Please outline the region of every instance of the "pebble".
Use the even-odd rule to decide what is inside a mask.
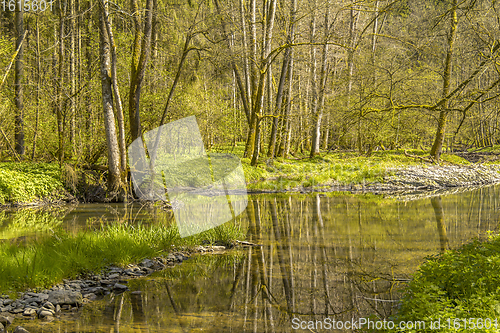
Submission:
[[[0,318],[0,323],[4,325],[6,327],[12,324],[13,320],[13,318],[8,316],[5,316],[1,315]]]

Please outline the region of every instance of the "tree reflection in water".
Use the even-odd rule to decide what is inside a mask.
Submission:
[[[128,288],[142,292],[134,294],[129,292],[92,303],[83,310],[78,324],[84,332],[104,331],[123,332],[298,332],[292,329],[292,319],[320,321],[326,318],[347,322],[371,315],[383,319],[393,314],[401,294],[400,288],[411,276],[425,256],[456,246],[473,236],[495,228],[500,218],[497,200],[499,188],[491,188],[482,193],[465,193],[406,202],[389,201],[371,197],[327,196],[319,194],[304,196],[253,196],[245,213],[237,222],[249,231],[246,240],[259,245],[240,248],[217,255],[196,256],[175,267],[168,268],[146,279],[131,280]]]

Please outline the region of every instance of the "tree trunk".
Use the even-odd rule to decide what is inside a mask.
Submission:
[[[122,173],[126,171],[127,163],[126,154],[125,131],[123,108],[117,80],[117,60],[116,45],[115,43],[111,25],[108,18],[107,5],[107,1],[101,0],[101,4],[102,8],[104,21],[107,33],[111,47],[111,67],[112,85],[114,94],[114,98],[116,110],[116,116],[118,124],[119,134],[119,141],[118,139],[120,154],[120,168]]]
[[[282,110],[282,104],[284,96],[284,88],[288,72],[289,72],[291,59],[292,48],[291,46],[286,48],[284,53],[281,72],[280,79],[276,96],[276,100],[275,115],[282,115],[281,120],[277,117],[273,118],[272,126],[271,135],[268,148],[268,157],[274,158],[276,154],[276,147],[278,130],[282,131],[285,120],[284,120],[286,110]],[[295,24],[295,0],[293,0],[290,12],[290,18],[289,29],[287,39],[287,44],[292,44],[293,37]]]
[[[314,44],[316,40],[316,0],[312,4],[313,7],[310,25],[310,35],[309,40],[311,44],[310,47],[310,61],[309,65],[310,73],[309,83],[310,87],[310,94],[307,100],[309,109],[311,113],[312,120],[311,125],[314,126],[312,136],[310,137],[315,138],[314,129],[317,124],[318,120],[316,114],[318,104],[317,79],[317,70],[316,47]],[[314,156],[313,147],[316,143],[312,142],[310,154],[310,158]],[[306,125],[306,128],[309,129],[310,127]]]
[[[99,16],[100,46],[101,68],[102,97],[104,121],[106,135],[108,162],[108,190],[115,198],[122,190],[122,186],[120,168],[120,158],[118,142],[116,135],[114,112],[113,111],[113,98],[111,74],[110,41],[105,26],[104,11],[101,9]]]
[[[250,4],[251,10],[250,14],[251,30],[251,62],[250,71],[251,85],[250,83],[251,91],[251,102],[250,106],[251,110],[251,114],[249,124],[249,128],[243,157],[251,157],[253,153],[254,149],[257,120],[256,114],[254,112],[255,106],[261,102],[260,97],[257,96],[258,94],[259,85],[258,80],[261,75],[257,76],[257,37],[256,26],[258,23],[256,20],[256,0],[250,0]]]
[[[15,104],[16,108],[15,121],[15,152],[22,158],[25,152],[24,131],[24,116],[23,93],[23,88],[22,84],[24,73],[24,61],[23,57],[24,49],[24,27],[23,12],[21,7],[21,11],[16,10],[15,14],[16,44],[16,50],[18,49],[15,65],[15,81],[14,85],[15,89]],[[18,8],[17,4],[15,8]]]
[[[328,56],[329,24],[329,6],[327,6],[325,13],[324,30],[324,39],[325,37],[322,53],[322,65],[320,75],[320,87],[319,95],[314,103],[314,109],[312,110],[313,116],[313,126],[314,126],[312,135],[310,156],[311,158],[320,153],[321,124],[323,113],[324,97],[326,85],[327,75]]]
[[[70,12],[69,26],[70,42],[70,69],[69,73],[70,89],[70,97],[69,101],[70,105],[70,137],[71,151],[72,155],[76,155],[76,113],[76,82],[75,63],[76,65],[75,52],[75,0],[69,0]]]
[[[63,89],[64,85],[64,75],[63,71],[65,58],[64,55],[64,43],[65,27],[64,23],[66,10],[66,3],[64,3],[64,8],[61,0],[59,3],[59,38],[58,42],[59,46],[58,63],[58,75],[59,81],[57,94],[56,113],[58,132],[58,158],[61,165],[64,161],[65,156],[64,152],[65,148],[64,142],[65,138],[65,131],[64,114],[63,110],[65,106],[64,103],[64,93]]]
[[[259,84],[255,100],[255,104],[253,108],[253,113],[256,119],[255,124],[255,137],[251,165],[255,166],[258,162],[260,151],[260,139],[259,134],[263,100],[263,92],[266,81],[266,72],[270,69],[271,59],[268,57],[270,53],[274,24],[277,2],[276,0],[271,0],[266,11],[266,23],[264,31],[263,47],[261,55]],[[272,84],[269,81],[267,84]]]
[[[249,65],[248,52],[248,40],[247,36],[246,17],[244,7],[244,0],[240,0],[240,12],[242,27],[242,37],[243,59],[245,87],[245,94],[246,102],[250,105],[252,104],[251,91],[251,73]]]
[[[287,95],[286,108],[284,112],[284,119],[282,119],[282,124],[280,146],[280,156],[287,157],[290,151],[291,141],[291,122],[290,118],[292,106],[293,77],[293,73],[294,57],[293,48],[290,47],[289,59],[288,64],[288,87]],[[295,24],[297,8],[297,0],[292,0],[290,11],[290,39],[289,41],[291,45],[295,39]]]
[[[151,42],[153,9],[153,0],[147,0],[146,9],[146,21],[144,25],[144,34],[141,27],[141,23],[137,0],[131,0],[131,10],[134,21],[136,33],[133,46],[131,72],[131,81],[129,95],[129,114],[131,135],[133,141],[141,136],[140,111],[140,95],[146,67],[149,56]],[[143,32],[142,44],[141,43],[141,37]]]
[[[441,108],[442,108],[439,115],[438,125],[434,142],[430,154],[436,161],[439,161],[445,136],[447,119],[448,114],[449,100],[447,97],[449,93],[451,81],[452,68],[454,44],[456,38],[458,22],[457,11],[457,0],[452,0],[451,16],[450,23],[450,29],[448,37],[448,46],[443,76],[443,82]]]

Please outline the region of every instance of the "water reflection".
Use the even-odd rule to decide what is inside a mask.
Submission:
[[[134,203],[132,204],[90,204],[68,205],[57,207],[20,208],[14,209],[0,210],[0,240],[15,242],[22,240],[36,238],[45,234],[51,234],[58,229],[63,229],[70,233],[75,234],[80,231],[88,231],[97,230],[103,225],[108,224],[129,222],[135,224],[141,224],[145,225],[154,224],[160,221],[167,222],[172,220],[172,213],[166,211],[161,207],[150,204],[144,204]]]
[[[431,203],[435,213],[437,225],[437,229],[439,236],[440,244],[440,248],[441,252],[445,252],[449,247],[449,241],[446,232],[446,228],[444,218],[444,214],[441,197],[439,196],[431,198]]]
[[[51,324],[49,332],[57,329],[73,332],[301,332],[292,328],[292,320],[321,320],[329,318],[344,322],[374,315],[380,318],[386,318],[393,314],[400,296],[400,288],[411,276],[425,256],[456,247],[474,237],[497,228],[500,212],[497,200],[500,188],[491,187],[476,191],[449,196],[442,196],[407,202],[384,200],[374,196],[362,197],[326,195],[298,196],[255,196],[250,198],[246,213],[237,221],[248,230],[247,240],[259,245],[236,250],[220,255],[197,256],[180,265],[157,273],[151,278],[129,281],[130,292],[112,296],[84,307],[77,322]]]

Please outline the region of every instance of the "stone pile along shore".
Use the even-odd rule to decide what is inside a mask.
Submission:
[[[500,183],[500,165],[488,165],[475,164],[471,165],[434,166],[423,167],[425,166],[412,166],[401,169],[387,170],[394,174],[386,177],[385,178],[385,184],[395,188],[408,189],[420,189],[424,190],[474,186],[498,183]]]
[[[18,298],[14,300],[7,295],[0,295],[0,333],[6,332],[7,326],[11,325],[16,317],[35,318],[51,321],[63,314],[77,311],[82,305],[111,293],[121,293],[128,290],[127,284],[129,279],[147,276],[152,273],[180,263],[189,258],[188,254],[180,252],[169,253],[166,257],[158,257],[150,259],[145,259],[137,265],[131,264],[124,268],[110,266],[100,274],[91,274],[84,279],[72,280],[65,280],[49,289],[36,292],[29,291],[24,293],[18,293]],[[205,247],[199,246],[194,252],[212,252],[225,250],[225,246],[209,246]],[[20,333],[29,331],[19,326],[11,332]]]

